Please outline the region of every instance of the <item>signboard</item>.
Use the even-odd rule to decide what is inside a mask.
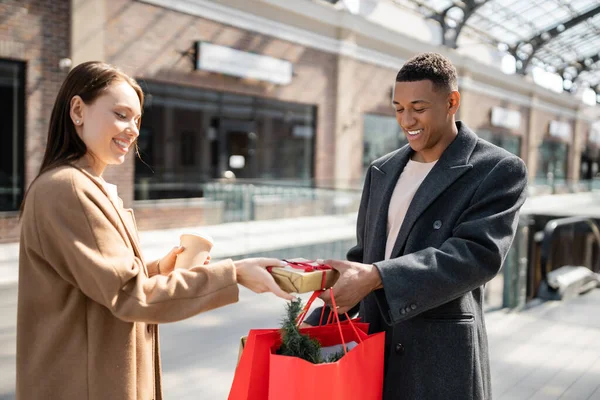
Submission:
[[[293,128],[292,132],[292,136],[296,138],[311,138],[314,136],[313,127],[309,126],[295,125]]]
[[[550,121],[549,128],[549,133],[552,137],[556,137],[561,139],[567,142],[571,142],[572,134],[572,129],[571,125],[567,122],[561,121]]]
[[[521,114],[519,111],[507,109],[500,107],[493,107],[491,111],[491,125],[494,126],[501,127],[513,130],[519,130],[521,123]]]
[[[255,79],[283,85],[291,83],[292,77],[292,63],[288,61],[254,53],[246,52],[223,46],[200,41],[196,43],[196,69],[225,74],[238,77]]]

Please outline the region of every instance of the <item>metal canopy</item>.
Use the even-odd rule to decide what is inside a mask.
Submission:
[[[442,27],[442,43],[450,47],[457,48],[461,46],[461,38],[466,34],[477,41],[489,43],[515,56],[517,72],[523,74],[528,73],[534,65],[549,71],[561,74],[565,80],[565,89],[573,91],[581,85],[590,87],[600,94],[600,0],[403,0],[393,0],[398,4],[418,11],[427,17],[436,20]]]

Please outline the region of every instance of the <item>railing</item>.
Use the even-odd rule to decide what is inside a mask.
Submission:
[[[556,268],[564,265],[585,266],[595,272],[600,272],[600,232],[597,219],[585,217],[578,217],[558,218],[545,215],[521,214],[519,220],[515,239],[503,266],[504,288],[503,306],[510,308],[522,308],[530,301],[536,298],[541,284],[546,278],[547,274]]]
[[[546,178],[536,177],[530,181],[529,188],[529,194],[535,196],[535,195],[556,194],[571,193],[586,192],[600,190],[600,178],[596,178],[589,180],[576,180],[552,178]]]
[[[315,188],[286,186],[275,186],[258,184],[212,182],[203,185],[204,198],[224,202],[224,222],[229,222],[259,220],[308,216],[329,215],[335,215],[359,211],[360,191],[345,191]]]
[[[546,225],[541,245],[540,260],[541,278],[545,280],[548,272],[554,269],[553,260],[553,251],[552,247],[559,232],[565,228],[570,228],[574,229],[580,227],[588,228],[592,234],[595,242],[597,251],[600,251],[600,231],[597,224],[591,218],[579,217],[568,217],[549,221]],[[596,262],[588,266],[595,272],[600,272],[600,257],[596,257]],[[591,256],[588,258],[591,260]]]
[[[192,204],[194,199],[203,201],[195,203],[198,208],[206,207],[211,209],[212,215],[220,215],[218,222],[236,222],[309,216],[334,215],[357,212],[359,207],[361,191],[359,187],[347,189],[314,187],[314,181],[298,180],[232,180],[222,179],[203,183],[183,182],[156,182],[142,181],[135,184],[137,204],[162,203],[174,203],[179,195],[181,207]]]

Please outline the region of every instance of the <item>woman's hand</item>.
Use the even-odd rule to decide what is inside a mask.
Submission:
[[[177,255],[183,252],[185,248],[182,246],[174,246],[169,252],[169,253],[158,261],[158,270],[161,275],[167,275],[173,271],[175,267],[175,263],[176,261]]]
[[[266,269],[266,267],[282,267],[287,264],[279,259],[265,258],[251,258],[234,261],[236,269],[238,283],[246,287],[256,293],[272,292],[279,297],[288,300],[294,300],[295,297],[281,289],[277,284],[270,273]]]
[[[185,246],[175,246],[168,254],[158,261],[158,270],[161,275],[167,275],[172,272],[175,268],[176,258],[177,260],[177,255],[181,254],[185,250]],[[206,260],[205,259],[204,265],[209,264],[211,260],[211,256],[209,254]]]

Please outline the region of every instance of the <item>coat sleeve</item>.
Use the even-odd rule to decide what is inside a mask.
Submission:
[[[474,194],[469,206],[460,216],[450,237],[438,248],[431,247],[393,259],[375,263],[381,275],[385,300],[379,302],[382,310],[389,307],[389,313],[383,317],[387,322],[396,323],[451,301],[483,285],[494,277],[500,269],[514,238],[518,221],[518,212],[525,200],[527,176],[525,164],[518,157],[507,157],[499,162],[484,179]]]
[[[147,276],[142,262],[128,245],[117,228],[119,222],[114,219],[115,211],[106,206],[111,204],[99,198],[98,191],[85,182],[88,178],[71,173],[60,179],[38,186],[33,193],[34,215],[41,255],[56,273],[92,300],[105,306],[119,319],[132,322],[161,323],[180,320],[217,307],[236,302],[239,297],[235,269],[232,261],[228,260],[187,270],[176,270],[167,276],[157,275]]]

